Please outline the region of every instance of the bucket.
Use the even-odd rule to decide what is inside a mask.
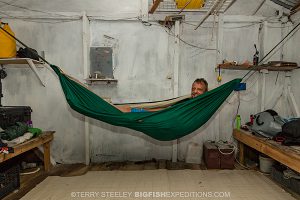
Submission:
[[[185,162],[188,163],[201,164],[202,158],[202,146],[196,143],[192,142],[191,141],[188,145],[187,150]]]
[[[274,162],[274,160],[272,158],[264,156],[265,155],[259,155],[259,163],[260,171],[264,173],[271,173],[272,166]]]
[[[178,9],[183,9],[181,8],[190,9],[199,9],[203,6],[204,2],[204,0],[176,0],[176,4]]]

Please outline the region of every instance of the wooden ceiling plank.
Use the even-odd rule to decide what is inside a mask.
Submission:
[[[153,14],[159,5],[162,0],[155,0],[153,4],[148,13],[151,14]]]

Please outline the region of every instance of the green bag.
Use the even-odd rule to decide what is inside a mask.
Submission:
[[[28,128],[28,132],[32,133],[34,138],[35,137],[36,137],[42,134],[42,130],[38,128]]]
[[[16,122],[16,125],[11,126],[6,128],[5,130],[0,133],[0,136],[2,140],[6,140],[10,141],[23,135],[27,132],[28,128],[27,124],[23,122]]]

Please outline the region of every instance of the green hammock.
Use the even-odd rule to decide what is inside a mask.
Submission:
[[[124,113],[102,99],[79,83],[73,80],[63,73],[61,71],[57,66],[50,65],[58,76],[67,101],[71,108],[84,115],[113,125],[126,127],[132,129],[142,132],[151,137],[163,141],[167,141],[180,138],[192,132],[200,127],[207,122],[241,81],[243,79],[235,79],[220,86],[197,97],[174,105],[160,111],[152,112]]]

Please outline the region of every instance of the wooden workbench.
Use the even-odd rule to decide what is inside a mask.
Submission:
[[[239,143],[239,160],[243,165],[244,163],[244,145],[246,145],[270,157],[279,162],[300,173],[300,149],[298,148],[291,147],[282,145],[279,143],[275,142],[275,141],[253,135],[252,133],[247,131],[234,129],[233,132],[233,136]]]
[[[44,132],[39,136],[35,138],[33,138],[23,143],[13,146],[14,150],[14,153],[5,154],[1,153],[0,156],[0,163],[1,163],[9,159],[28,151],[33,149],[41,145],[43,145],[44,153],[44,167],[46,172],[48,172],[50,169],[50,143],[53,139],[53,137],[54,131],[48,131]]]

